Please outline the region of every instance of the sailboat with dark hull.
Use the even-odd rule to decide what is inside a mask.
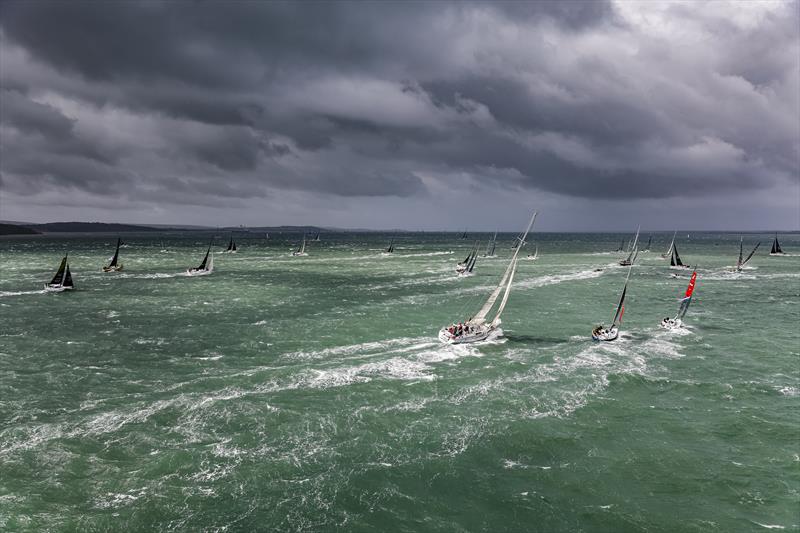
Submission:
[[[233,235],[232,233],[228,245],[224,253],[237,253],[237,246],[234,240]]]
[[[213,271],[214,263],[214,256],[210,254],[211,244],[209,244],[207,251],[201,263],[198,267],[192,268],[187,269],[186,274],[189,276],[202,276],[211,274]]]
[[[783,252],[777,237],[777,233],[776,232],[774,239],[769,256],[778,256],[787,255]]]
[[[44,287],[47,292],[61,292],[75,289],[68,262],[68,255],[65,255],[61,262],[57,271],[51,281]]]
[[[471,258],[468,258],[464,269],[458,272],[458,276],[464,277],[473,275],[473,271],[477,258],[478,243],[476,240],[476,243],[471,254]]]
[[[592,334],[592,339],[596,341],[613,341],[617,339],[619,335],[619,329],[621,325],[625,309],[624,305],[629,281],[633,266],[633,264],[630,264],[623,289],[611,326],[607,327],[601,324],[593,329]]]
[[[666,317],[660,323],[661,327],[668,329],[679,328],[683,326],[683,319],[685,316],[691,302],[692,297],[696,282],[697,274],[696,267],[692,274],[684,297],[681,301],[678,312],[674,318]]]
[[[494,334],[500,334],[501,315],[507,303],[516,269],[519,252],[524,245],[526,238],[536,219],[538,213],[534,212],[526,229],[519,241],[519,245],[513,255],[505,272],[496,288],[491,293],[486,301],[476,314],[464,322],[455,323],[444,327],[439,331],[438,337],[441,342],[449,344],[464,344],[484,341]],[[502,292],[501,303],[497,306],[493,320],[489,321],[488,316],[494,307]]]
[[[119,255],[120,247],[122,243],[121,238],[118,238],[115,253],[109,265],[103,267],[103,272],[117,272],[123,270],[123,264],[119,262]]]
[[[743,259],[743,239],[744,238],[740,237],[740,243],[739,254],[736,265],[734,271],[737,272],[741,272],[746,264],[753,256],[759,247],[761,243],[759,241],[756,245],[746,258]]]

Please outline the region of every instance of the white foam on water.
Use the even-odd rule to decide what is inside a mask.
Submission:
[[[785,529],[785,526],[772,524],[764,524],[753,521],[753,523],[764,528],[769,529]]]
[[[429,373],[430,367],[422,362],[414,361],[399,357],[395,357],[384,361],[366,363],[351,367],[342,367],[331,369],[312,369],[303,384],[307,387],[321,389],[368,382],[376,378],[384,378],[402,380],[432,381],[437,377]]]
[[[524,280],[514,284],[515,289],[531,288],[557,284],[570,281],[582,280],[596,278],[602,275],[604,271],[598,271],[591,269],[563,274],[549,275],[541,276],[530,279]]]
[[[794,397],[800,395],[800,391],[797,387],[789,386],[785,386],[778,389],[779,392],[785,396]]]
[[[43,289],[42,290],[30,291],[0,291],[0,297],[18,296],[25,295],[41,294],[45,294],[48,292]]]
[[[422,342],[431,339],[424,337],[418,337],[416,338],[398,338],[327,348],[317,351],[301,351],[285,353],[281,357],[292,359],[297,359],[306,360],[334,358],[341,356],[348,356],[362,353],[366,355],[373,352],[384,352],[401,346],[403,351],[410,350],[409,346],[419,349],[427,345],[431,345],[436,344],[431,342]]]

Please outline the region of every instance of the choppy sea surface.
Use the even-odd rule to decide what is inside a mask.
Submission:
[[[611,320],[626,273],[615,250],[624,234],[532,234],[540,259],[521,260],[503,322],[504,337],[482,345],[442,346],[435,337],[440,327],[473,314],[497,282],[511,256],[511,235],[499,235],[496,258],[478,258],[474,277],[458,278],[453,271],[477,238],[484,247],[490,235],[398,234],[393,255],[381,255],[389,234],[325,234],[309,245],[307,257],[290,257],[300,235],[239,234],[237,254],[217,254],[212,276],[191,278],[181,272],[201,262],[210,233],[124,234],[123,273],[104,274],[100,269],[113,253],[116,235],[76,235],[3,238],[0,242],[0,531],[422,531],[663,532],[800,531],[800,235],[779,235],[787,256],[769,257],[772,235],[745,235],[745,245],[763,244],[743,273],[730,272],[738,254],[738,234],[682,233],[677,241],[683,261],[698,266],[697,286],[684,331],[659,329],[659,319],[675,313],[691,272],[672,270],[661,257],[672,234],[654,233],[652,251],[641,254],[630,281],[622,338],[615,343],[591,343],[591,327]],[[76,287],[72,293],[48,294],[41,291],[67,250]],[[220,234],[213,249],[219,253],[229,236]]]

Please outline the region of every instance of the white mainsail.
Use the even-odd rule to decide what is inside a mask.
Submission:
[[[512,263],[512,269],[500,304],[498,308],[495,316],[491,324],[492,326],[496,326],[500,324],[500,317],[507,303],[510,292],[511,285],[513,281],[514,275],[516,270],[517,260],[515,257]]]
[[[497,320],[507,299],[510,288],[510,283],[509,278],[513,279],[513,271],[515,270],[517,257],[525,242],[525,240],[536,219],[537,212],[534,212],[527,228],[520,239],[510,262],[500,282],[479,311],[469,322],[479,325],[486,322],[486,318],[503,289],[506,288],[506,292],[500,309],[493,322]]]
[[[673,237],[668,248],[666,252],[662,257],[666,258],[672,255],[672,252],[677,231],[675,231],[673,235]]]

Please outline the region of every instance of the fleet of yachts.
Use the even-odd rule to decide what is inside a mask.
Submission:
[[[527,238],[537,218],[537,212],[533,212],[526,229],[515,238],[512,247],[512,256],[499,282],[479,309],[472,315],[441,328],[438,337],[441,342],[449,344],[462,344],[477,343],[502,336],[501,317],[509,298],[521,251],[527,245]],[[639,253],[639,227],[635,235],[626,249],[624,239],[617,251],[627,253],[626,257],[619,261],[619,265],[628,267],[621,294],[610,325],[598,324],[591,332],[591,338],[596,341],[613,341],[619,338],[625,307],[625,302],[632,271]],[[697,280],[696,266],[692,271],[690,280],[675,316],[662,318],[660,325],[666,329],[681,328],[690,304]],[[46,292],[62,292],[75,289],[67,255],[64,255],[51,281],[45,285]],[[213,238],[200,264],[185,271],[186,276],[209,276],[214,270]],[[476,241],[465,259],[456,264],[455,271],[458,276],[472,276],[478,256],[479,242]],[[682,261],[676,245],[676,231],[662,259],[670,258],[670,269],[690,269]],[[120,248],[124,243],[118,238],[114,255],[108,264],[102,267],[103,272],[121,272],[124,266],[120,261]],[[733,271],[741,272],[760,246],[759,241],[748,255],[744,257],[744,240],[740,238],[739,254]],[[290,254],[294,257],[307,256],[307,241],[318,242],[321,238],[318,233],[310,239],[304,234],[301,242],[296,250]],[[488,244],[483,257],[494,257],[498,238],[496,231]],[[773,256],[784,255],[776,234],[769,255]],[[222,253],[237,253],[237,247],[232,234],[227,247]],[[393,254],[395,238],[393,235],[382,255]],[[538,259],[538,245],[533,252],[526,259]],[[652,240],[650,236],[643,252],[649,251]],[[465,230],[460,238],[466,239],[468,234]]]

